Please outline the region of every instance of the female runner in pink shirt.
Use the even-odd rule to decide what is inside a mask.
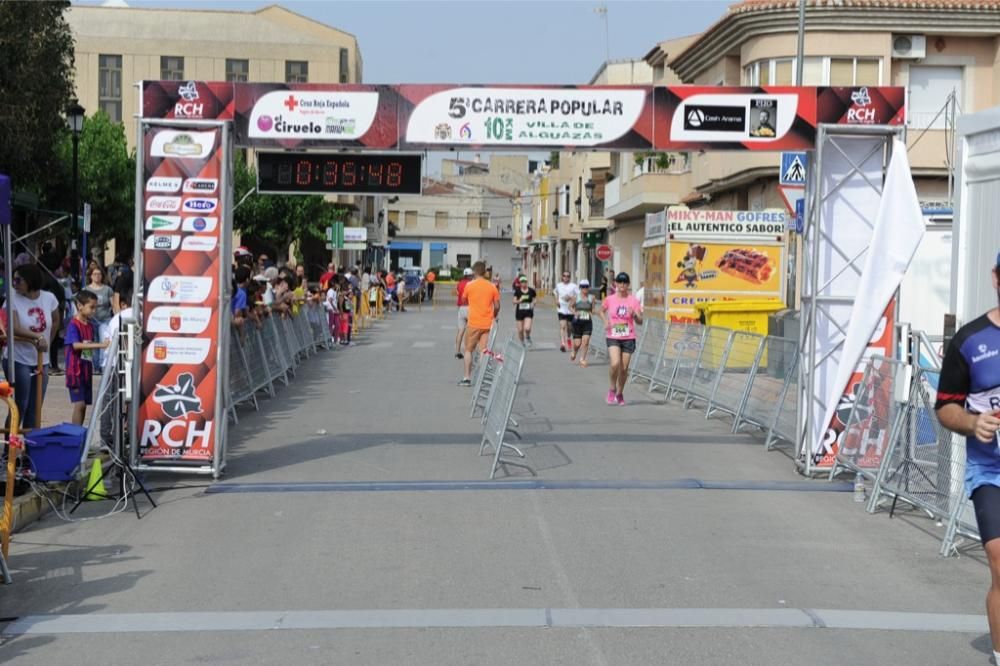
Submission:
[[[602,306],[605,321],[609,368],[610,388],[607,397],[607,405],[625,405],[623,391],[627,380],[630,361],[636,347],[636,325],[642,325],[642,307],[638,299],[630,294],[630,279],[628,273],[620,272],[615,278],[615,293],[604,299]]]

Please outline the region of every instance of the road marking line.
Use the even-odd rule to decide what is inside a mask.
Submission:
[[[850,482],[788,481],[737,481],[686,479],[640,481],[636,480],[609,481],[593,480],[561,480],[527,479],[453,481],[319,482],[214,483],[204,491],[210,494],[241,493],[324,492],[387,492],[500,490],[728,490],[751,491],[826,492],[853,492],[853,487]]]
[[[984,633],[989,630],[985,615],[888,611],[869,611],[774,608],[622,608],[600,609],[576,608],[485,608],[481,609],[405,609],[187,612],[113,613],[30,615],[13,619],[0,633],[5,636],[40,634],[176,632],[288,630],[300,629],[489,628],[505,627],[548,628],[795,628],[817,631],[842,630]]]

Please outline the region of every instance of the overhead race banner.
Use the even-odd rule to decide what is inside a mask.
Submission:
[[[546,149],[668,150],[813,150],[818,124],[897,125],[905,123],[905,88],[896,87],[565,86],[409,84],[392,85],[251,83],[144,81],[141,88],[144,119],[233,120],[235,144],[242,147],[348,147],[377,149],[498,150]]]
[[[428,90],[426,86],[400,86],[401,94],[415,104],[408,115],[403,142],[409,147],[449,145],[454,144],[481,146],[620,147],[648,145],[651,135],[650,113],[641,119],[652,99],[649,88],[499,87],[470,87],[450,88],[419,97]]]
[[[747,300],[779,300],[783,299],[786,262],[784,235],[787,222],[783,211],[736,211],[692,210],[682,207],[672,207],[666,213],[667,251],[665,267],[668,317],[673,321],[686,322],[698,321],[695,304],[705,302]]]
[[[143,188],[140,199],[143,242],[142,268],[144,340],[141,356],[140,385],[138,393],[138,456],[141,464],[198,464],[215,468],[220,437],[221,407],[218,403],[220,377],[225,377],[226,367],[220,367],[220,342],[224,316],[222,281],[227,268],[221,250],[226,189],[222,180],[227,159],[223,127],[190,127],[143,126]]]

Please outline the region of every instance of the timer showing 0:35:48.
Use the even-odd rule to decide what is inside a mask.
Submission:
[[[258,190],[262,192],[314,194],[318,193],[409,194],[419,194],[421,190],[422,156],[410,154],[322,153],[296,152],[275,153],[261,152],[258,156]]]

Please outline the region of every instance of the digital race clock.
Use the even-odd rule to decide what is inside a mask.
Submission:
[[[421,154],[374,153],[264,152],[257,152],[258,191],[262,193],[301,194],[420,194],[422,181],[422,158]]]

